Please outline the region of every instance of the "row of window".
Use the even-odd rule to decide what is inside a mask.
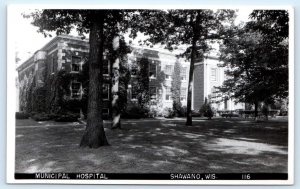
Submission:
[[[172,77],[174,66],[172,65],[166,65],[164,69],[165,77],[167,79],[171,79]],[[187,68],[186,67],[182,67],[180,71],[180,76],[181,80],[186,80],[187,75],[186,77]]]
[[[166,65],[164,70],[165,72],[165,78],[167,79],[171,79],[173,72],[174,66],[172,65]],[[186,76],[187,69],[186,67],[182,67],[180,71],[180,76],[181,80],[186,80],[187,78],[187,74]],[[211,68],[211,81],[217,81],[217,68]]]
[[[71,72],[78,72],[82,70],[83,61],[81,57],[76,56],[72,56],[71,65]],[[103,74],[107,74],[109,73],[108,60],[105,59],[103,63]]]
[[[157,87],[150,87],[149,89],[149,93],[151,100],[156,100],[158,95],[159,93],[160,95],[160,92]],[[166,87],[165,94],[165,100],[170,101],[168,100],[172,100],[172,94],[171,89],[170,87]],[[180,99],[182,101],[186,101],[186,98],[187,92],[186,88],[181,88]],[[134,89],[134,86],[131,91],[131,99],[137,99],[138,94],[137,90]]]
[[[159,89],[158,91],[157,87],[150,87],[149,89],[149,93],[151,100],[156,100],[157,98],[158,93],[159,95]],[[170,87],[166,87],[165,94],[165,100],[169,101],[172,100],[172,94],[171,89]],[[180,100],[182,101],[186,101],[187,91],[187,89],[185,88],[181,88],[180,96]],[[138,95],[137,91],[132,88],[131,95],[131,99],[137,99],[137,95]]]
[[[81,82],[73,81],[71,83],[71,98],[78,99],[80,99],[82,96],[82,86]],[[103,95],[102,93],[103,100],[108,100],[109,98],[109,84],[103,84]]]
[[[81,83],[76,81],[72,81],[71,84],[71,98],[77,99],[82,97],[82,85]],[[150,87],[149,89],[149,93],[151,100],[156,100],[159,92],[157,88],[158,87]],[[103,84],[103,100],[109,100],[109,84]],[[165,100],[170,100],[172,99],[171,95],[172,95],[171,89],[170,87],[166,87]],[[186,88],[181,88],[181,92],[180,99],[181,101],[185,101],[186,99],[186,92],[187,94]],[[131,93],[131,99],[137,99],[138,94],[137,91],[132,88]]]
[[[78,72],[82,70],[82,58],[77,56],[72,56],[71,69],[72,72]],[[149,76],[155,78],[156,78],[157,72],[157,68],[156,61],[152,61],[149,65]],[[166,65],[164,69],[166,79],[171,79],[174,67],[173,65]],[[186,75],[187,69],[186,67],[182,67],[180,71],[180,74],[181,80],[186,80],[187,78],[187,73]],[[109,64],[108,60],[104,60],[103,65],[103,74],[109,74]],[[211,68],[211,81],[217,81],[217,68]],[[138,68],[133,66],[131,70],[131,75],[133,76],[137,74],[137,72]],[[54,62],[55,62],[54,57],[52,57],[51,64],[51,70],[52,72],[55,70],[55,66]]]
[[[82,61],[81,57],[76,56],[72,56],[71,69],[72,72],[78,72],[82,70]],[[149,65],[149,77],[156,78],[157,74],[157,68],[156,61],[152,61]],[[173,65],[166,65],[164,70],[165,72],[165,78],[167,79],[171,79],[173,71]],[[105,59],[103,63],[103,74],[109,74],[109,64],[108,60]],[[181,80],[186,80],[186,73],[187,69],[186,67],[182,67],[180,73]],[[137,74],[138,69],[137,67],[133,65],[133,66],[131,69],[131,75],[133,76]]]
[[[166,100],[172,100],[172,94],[171,89],[170,87],[166,87],[165,101]],[[182,101],[186,101],[186,98],[187,92],[186,88],[181,88],[180,95],[180,100]]]

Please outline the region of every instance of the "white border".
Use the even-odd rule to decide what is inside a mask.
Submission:
[[[215,6],[217,5],[210,6],[206,5],[202,6],[198,5],[128,5],[125,4],[121,5],[93,5],[95,4],[88,5],[84,4],[68,5],[22,4],[16,5],[8,5],[7,10],[7,156],[6,179],[7,183],[33,183],[62,184],[148,184],[187,185],[272,185],[290,185],[294,184],[294,9],[290,6],[221,6]],[[13,29],[10,23],[13,23],[11,12],[16,9],[21,9],[32,9],[36,8],[53,9],[57,8],[70,9],[132,9],[197,9],[195,8],[204,9],[240,9],[238,10],[247,9],[264,9],[268,10],[281,9],[288,10],[290,14],[289,33],[289,105],[288,150],[288,180],[206,180],[14,180],[15,160],[15,111],[16,103],[15,80],[14,76],[15,68],[15,50],[12,42],[14,37],[9,31]]]

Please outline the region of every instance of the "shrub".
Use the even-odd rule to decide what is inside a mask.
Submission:
[[[16,112],[15,117],[17,119],[28,119],[30,115],[28,113],[22,112]]]
[[[201,113],[198,111],[196,111],[192,110],[192,117],[201,117]]]
[[[122,117],[122,118],[129,119],[137,119],[144,118],[148,116],[149,110],[145,108],[143,108],[137,105],[133,105],[135,106],[127,107],[127,108],[125,112],[123,112]]]
[[[36,114],[38,114],[38,112],[33,111],[29,113],[30,117],[32,117]]]
[[[222,113],[221,116],[226,118],[230,117],[228,118],[236,117],[240,117],[240,115],[236,113]]]
[[[177,117],[186,117],[187,113],[187,109],[186,106],[181,106],[181,103],[176,103],[174,100],[173,102],[173,108],[174,116]]]
[[[202,116],[207,117],[208,119],[212,119],[210,118],[213,117],[213,112],[211,107],[209,103],[204,103],[206,104],[203,104],[199,111],[200,112]]]
[[[280,110],[279,116],[287,116],[288,115],[288,111],[284,110]]]
[[[34,119],[36,121],[44,121],[51,120],[52,119],[50,115],[45,113],[38,113],[34,115],[33,114],[32,119]]]
[[[187,107],[186,106],[182,106],[181,108],[180,106],[180,109],[178,113],[178,116],[181,117],[186,117],[187,115]]]
[[[58,116],[54,119],[56,122],[74,122],[78,120],[79,115],[74,113],[68,112],[66,113],[64,113],[60,115],[56,115]]]
[[[269,113],[268,106],[267,105],[263,105],[262,110],[261,108],[261,113],[267,118]]]
[[[150,109],[148,113],[148,117],[157,117],[159,113],[158,114],[157,107],[150,107]]]
[[[59,114],[51,113],[49,114],[48,115],[49,119],[52,120],[53,120],[59,117]]]
[[[182,107],[180,102],[175,102],[177,101],[173,100],[173,108],[174,116],[178,117],[181,116],[181,109]]]
[[[165,109],[164,107],[163,113],[163,117],[168,118],[173,118],[175,115],[175,113],[173,109],[171,108],[166,107]]]

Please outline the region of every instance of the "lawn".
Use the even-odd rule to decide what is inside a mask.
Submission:
[[[123,129],[115,130],[105,129],[110,145],[96,149],[80,148],[79,143],[85,126],[81,124],[67,124],[59,125],[44,123],[28,125],[17,121],[16,132],[16,173],[55,172],[95,172],[118,173],[155,173],[186,172],[239,173],[243,172],[270,173],[287,173],[288,145],[288,127],[287,121],[278,121],[258,122],[235,119],[216,119],[210,120],[194,119],[194,126],[186,127],[184,119],[145,119],[143,120],[124,120],[122,124]],[[109,127],[107,121],[104,126]]]

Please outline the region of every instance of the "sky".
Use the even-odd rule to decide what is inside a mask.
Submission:
[[[17,56],[20,60],[18,63],[19,66],[21,64],[33,55],[37,50],[41,48],[55,36],[45,38],[43,34],[37,32],[37,28],[31,24],[32,19],[27,19],[22,17],[21,13],[28,13],[33,11],[33,10],[21,8],[17,7],[19,8],[11,9],[11,16],[10,20],[14,22],[9,23],[12,29],[7,32],[9,33],[11,32],[14,37],[14,41],[9,41],[12,42]],[[249,13],[251,13],[253,9],[239,9],[235,23],[237,24],[241,22],[246,22],[248,19]],[[138,38],[133,41],[134,44],[137,44],[137,41],[143,37],[141,34]],[[76,36],[77,34],[74,30],[70,34]]]

